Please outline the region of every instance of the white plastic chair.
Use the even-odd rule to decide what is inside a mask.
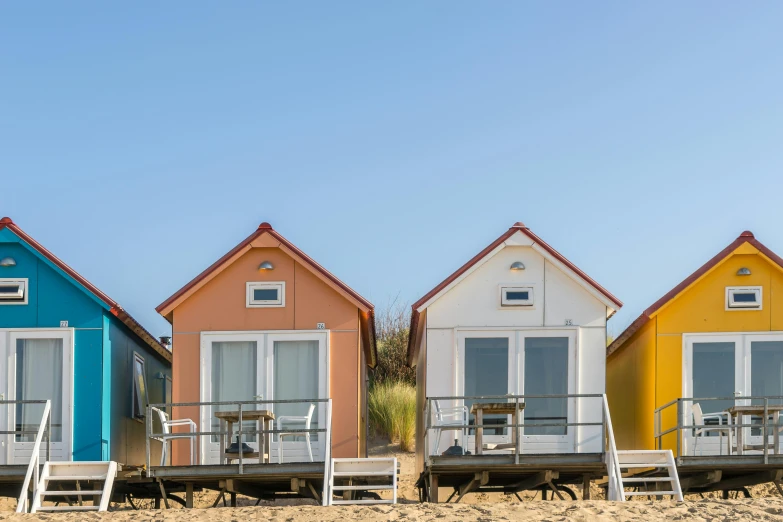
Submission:
[[[718,419],[720,425],[698,428],[694,430],[694,441],[693,455],[696,456],[696,452],[699,440],[711,432],[717,432],[719,435],[719,451],[722,455],[722,442],[723,432],[727,433],[728,439],[728,454],[731,455],[732,441],[732,434],[733,428],[731,424],[731,415],[727,412],[720,412],[703,414],[700,403],[693,403],[692,410],[695,425],[705,425],[705,420]]]
[[[152,406],[151,410],[157,414],[162,428],[163,436],[158,438],[162,443],[161,461],[160,465],[164,467],[169,441],[176,439],[190,439],[190,464],[194,465],[196,461],[195,445],[194,443],[196,438],[197,426],[193,420],[189,419],[185,419],[169,420],[167,413]],[[189,428],[187,432],[172,432],[171,427],[188,426]]]
[[[281,416],[277,418],[277,430],[283,430],[283,423],[293,424],[297,425],[304,424],[304,429],[309,430],[311,426],[312,417],[315,409],[315,404],[311,402],[307,415],[303,416]],[[313,457],[311,445],[311,437],[310,432],[282,432],[278,434],[278,459],[279,463],[283,463],[283,437],[295,437],[304,435],[307,449],[309,456],[310,462],[313,462]]]
[[[435,417],[433,426],[434,428],[435,439],[437,442],[436,451],[439,451],[441,438],[444,431],[457,431],[462,432],[462,439],[463,453],[466,445],[469,419],[469,414],[467,406],[463,405],[454,407],[441,407],[438,400],[433,400],[434,412]]]

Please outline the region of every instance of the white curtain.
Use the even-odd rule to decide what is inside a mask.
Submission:
[[[212,342],[212,394],[211,401],[253,401],[257,393],[257,343],[253,341],[232,341],[230,342]],[[223,406],[214,406],[212,411],[229,410],[238,410],[238,405],[227,405]],[[219,420],[212,414],[212,431],[219,431]],[[255,425],[252,421],[243,423],[248,429],[253,429]],[[248,436],[245,441],[255,441],[255,436]],[[213,442],[217,442],[218,436],[213,436]],[[256,409],[251,406],[246,409]]]
[[[51,400],[52,442],[61,442],[63,425],[62,413],[63,373],[63,339],[18,339],[16,349],[16,400]],[[36,431],[40,425],[44,406],[35,404],[17,405],[16,430]],[[16,435],[17,442],[34,442],[35,435]]]
[[[319,382],[319,341],[274,341],[274,400],[290,400],[301,399],[305,401],[318,398]],[[275,408],[275,416],[303,416],[307,414],[310,402],[287,404],[277,404]],[[316,406],[312,421],[311,429],[317,429],[319,402]],[[311,438],[316,441],[318,434],[312,433]]]

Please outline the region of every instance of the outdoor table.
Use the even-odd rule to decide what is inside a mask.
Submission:
[[[252,453],[243,453],[243,459],[253,459],[257,458],[262,463],[269,462],[271,443],[271,435],[269,431],[272,427],[275,416],[273,412],[268,410],[242,410],[242,421],[257,421],[260,430],[266,433],[259,433],[259,451]],[[216,411],[214,416],[220,420],[220,449],[221,463],[228,463],[229,460],[238,460],[240,453],[235,456],[226,453],[226,433],[233,434],[233,425],[239,423],[239,411]],[[240,439],[238,448],[241,453],[242,443]]]
[[[517,413],[524,409],[524,402],[517,403],[509,402],[486,402],[484,403],[474,403],[471,407],[470,413],[475,416],[476,431],[475,436],[475,454],[480,456],[483,452],[483,418],[485,413],[488,414],[512,415],[512,424],[517,425],[518,418]],[[512,439],[513,447],[516,448],[517,432],[518,428],[512,428]]]
[[[765,412],[765,407],[762,405],[744,405],[740,406],[733,406],[725,410],[734,420],[734,424],[738,425],[742,424],[741,417],[745,415],[754,415],[763,417]],[[779,446],[779,435],[781,427],[778,424],[780,413],[783,409],[783,405],[767,405],[766,410],[768,415],[771,414],[773,418],[773,452],[777,455]],[[744,434],[745,428],[739,427],[736,435],[737,455],[742,455],[744,450]],[[766,439],[761,446],[762,450],[767,443]],[[759,427],[763,432],[763,427]],[[768,421],[764,419],[765,424]],[[730,454],[731,448],[728,449]]]

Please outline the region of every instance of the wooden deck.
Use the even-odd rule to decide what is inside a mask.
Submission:
[[[296,497],[312,498],[320,502],[323,489],[325,466],[323,462],[308,462],[304,463],[260,464],[245,464],[240,475],[239,464],[221,465],[167,466],[151,468],[152,478],[125,479],[127,488],[149,487],[145,484],[153,482],[167,495],[169,491],[186,491],[186,507],[192,507],[192,491],[199,489],[206,489],[220,492],[229,497],[234,506],[236,494],[246,495],[254,498],[268,500]]]
[[[766,462],[763,455],[747,455],[715,456],[697,456],[681,457],[677,459],[678,472],[683,491],[693,493],[715,491],[729,491],[769,482],[780,482],[783,478],[783,455],[769,455]]]
[[[587,453],[583,454],[521,454],[517,465],[513,455],[486,455],[444,456],[431,457],[417,483],[422,501],[438,502],[438,490],[445,487],[453,491],[449,499],[457,502],[468,493],[494,492],[517,494],[524,490],[558,490],[560,486],[571,484],[583,485],[606,475],[606,467],[601,453]]]

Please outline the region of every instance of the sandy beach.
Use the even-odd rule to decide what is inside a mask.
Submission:
[[[407,520],[421,522],[437,520],[508,521],[603,521],[692,520],[717,520],[752,521],[783,520],[783,500],[770,498],[741,500],[704,500],[679,504],[668,502],[637,502],[615,503],[603,501],[575,502],[529,502],[514,504],[478,504],[468,505],[402,504],[394,506],[346,506],[326,508],[309,506],[219,508],[215,509],[126,511],[102,513],[80,513],[33,515],[0,514],[0,520],[29,520],[34,519],[67,522],[82,520],[105,520],[135,522],[150,521],[187,521],[198,522],[210,520],[219,521],[268,520],[272,522],[293,521],[320,521]]]
[[[512,496],[497,494],[473,494],[466,496],[461,504],[419,504],[415,485],[414,454],[399,451],[399,447],[376,438],[372,443],[370,453],[374,455],[396,456],[401,464],[401,473],[398,485],[398,505],[320,507],[313,500],[288,501],[283,505],[263,501],[260,506],[254,506],[255,499],[239,496],[237,508],[223,507],[206,509],[216,500],[217,492],[205,491],[195,494],[196,509],[187,510],[175,504],[168,510],[141,509],[133,511],[128,504],[112,503],[108,513],[75,513],[20,515],[13,513],[16,501],[9,499],[0,500],[0,520],[47,520],[59,522],[74,522],[84,520],[108,520],[121,522],[170,521],[236,521],[249,520],[290,521],[324,521],[405,520],[416,522],[440,520],[501,521],[588,521],[707,520],[757,521],[783,520],[783,501],[771,483],[750,488],[754,499],[722,500],[718,498],[702,498],[698,495],[686,495],[686,502],[636,500],[620,503],[601,500],[581,501],[542,501],[531,492],[522,493],[523,503]],[[601,489],[594,487],[591,492],[593,498],[602,496]],[[580,497],[582,492],[574,488]]]

